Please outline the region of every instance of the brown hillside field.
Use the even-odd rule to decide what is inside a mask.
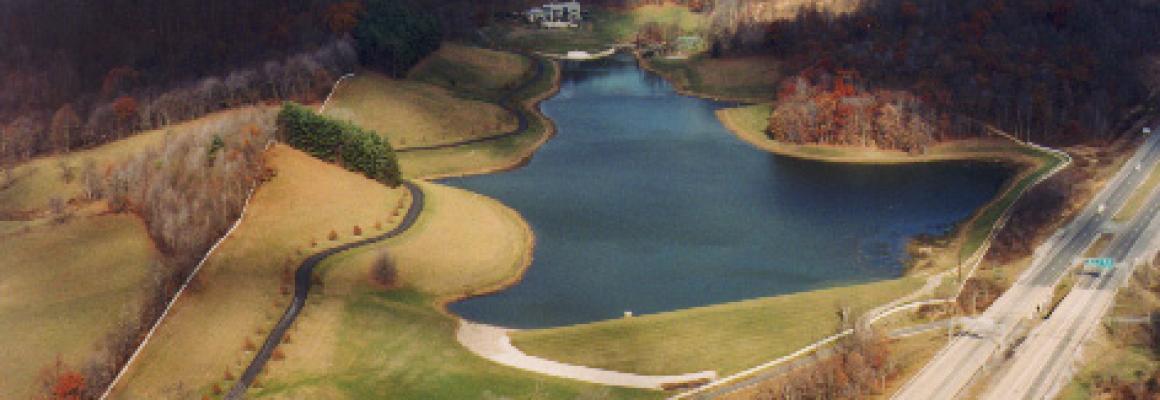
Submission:
[[[446,89],[430,84],[407,80],[395,80],[374,72],[363,71],[341,83],[323,112],[329,116],[348,121],[381,134],[395,149],[451,143],[514,129],[517,125],[515,117],[496,105],[479,101],[463,99]]]
[[[164,141],[168,133],[176,133],[209,126],[233,118],[243,118],[260,113],[272,113],[273,107],[258,106],[233,109],[218,112],[197,119],[160,129],[141,132],[114,142],[90,149],[72,152],[68,154],[42,157],[23,163],[16,167],[14,174],[17,178],[12,186],[0,191],[0,212],[42,210],[48,206],[49,199],[56,196],[66,200],[81,196],[82,188],[79,177],[85,162],[90,159],[96,162],[97,170],[102,172],[113,163],[138,153],[145,149],[155,147]],[[78,177],[68,184],[63,181],[60,166],[61,161],[73,167]]]
[[[115,391],[114,398],[168,398],[205,388],[222,380],[228,368],[236,376],[250,361],[253,353],[242,350],[246,340],[259,345],[289,301],[289,295],[281,292],[284,270],[292,271],[305,256],[324,248],[360,239],[350,234],[352,226],[373,226],[380,220],[384,231],[395,226],[401,218],[390,216],[406,190],[401,187],[392,189],[283,145],[276,145],[267,152],[267,163],[277,175],[257,190],[241,224],[210,259],[198,276],[202,289],[186,292]],[[331,229],[340,233],[336,241],[324,240]]]
[[[441,48],[412,69],[408,76],[409,79],[434,84],[474,98],[497,99],[519,83],[531,66],[531,61],[520,55],[448,42],[443,44]]]
[[[60,225],[49,224],[33,227],[28,232],[5,235],[0,241],[0,338],[4,338],[0,354],[0,371],[4,371],[0,384],[0,399],[27,399],[33,397],[39,370],[52,365],[58,354],[70,367],[78,369],[91,358],[99,355],[98,350],[117,322],[131,318],[142,299],[142,289],[151,278],[150,270],[160,259],[139,219],[129,214],[94,217],[78,217]]]
[[[399,361],[385,359],[381,365],[352,365],[344,358],[340,357],[348,348],[338,337],[369,337],[374,335],[343,323],[348,302],[361,298],[362,293],[384,290],[370,283],[370,267],[383,248],[392,255],[399,271],[399,286],[415,290],[438,297],[456,297],[495,289],[519,277],[530,262],[532,232],[516,212],[494,200],[464,190],[423,182],[421,187],[427,197],[423,212],[415,226],[396,238],[334,256],[321,265],[326,285],[317,303],[312,302],[295,326],[294,343],[285,346],[287,359],[268,370],[270,383],[308,381],[317,376],[352,373],[349,369],[374,371],[395,369]],[[298,389],[313,394],[314,390]]]

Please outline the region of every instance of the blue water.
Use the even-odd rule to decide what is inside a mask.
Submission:
[[[539,150],[528,166],[506,173],[447,180],[449,184],[493,197],[521,212],[536,234],[535,260],[520,284],[496,294],[453,303],[450,310],[470,320],[518,328],[558,326],[619,317],[627,310],[642,314],[896,277],[903,271],[905,241],[918,233],[943,233],[995,195],[1010,173],[999,165],[961,162],[879,166],[831,164],[780,157],[749,147],[723,128],[712,112],[722,104],[676,94],[667,82],[638,68],[631,57],[620,56],[604,61],[565,64],[560,93],[542,104],[542,109],[558,125],[558,134]]]

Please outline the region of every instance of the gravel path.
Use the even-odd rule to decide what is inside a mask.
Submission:
[[[568,364],[528,355],[512,345],[508,334],[512,329],[476,323],[461,319],[457,335],[458,342],[472,352],[493,362],[523,370],[557,377],[613,386],[647,389],[661,389],[664,384],[676,384],[703,380],[710,381],[716,379],[716,372],[708,371],[679,375],[656,376],[634,374]]]

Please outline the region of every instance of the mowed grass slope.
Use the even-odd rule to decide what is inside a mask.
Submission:
[[[560,361],[620,371],[648,374],[672,374],[714,370],[724,375],[741,371],[788,354],[838,331],[840,320],[838,312],[840,306],[850,306],[857,314],[916,290],[922,284],[918,278],[901,278],[872,283],[826,289],[572,326],[521,331],[512,334],[513,344],[530,354]]]
[[[27,232],[0,235],[0,349],[0,371],[4,372],[0,384],[0,399],[31,399],[37,387],[37,375],[40,369],[52,365],[58,355],[73,368],[79,368],[93,356],[118,321],[132,318],[144,294],[142,288],[151,278],[150,272],[160,260],[160,254],[155,250],[142,222],[134,216],[122,214],[96,217],[78,217],[60,225],[48,224],[29,228]]]
[[[412,69],[408,75],[408,79],[428,83],[448,89],[463,97],[495,101],[510,91],[527,78],[532,62],[528,58],[515,54],[449,42],[444,44],[441,48]]]
[[[395,149],[446,144],[513,129],[516,125],[515,118],[497,105],[476,100],[470,100],[457,96],[449,90],[431,84],[408,80],[395,80],[373,71],[363,71],[341,83],[325,109],[325,114],[337,118],[350,121],[360,126],[379,132]]]
[[[81,200],[83,166],[89,159],[94,162],[98,173],[103,174],[108,167],[159,145],[168,137],[265,112],[263,107],[249,107],[220,112],[162,129],[139,133],[111,143],[67,154],[40,157],[16,166],[14,185],[0,191],[0,212],[18,214],[21,220],[0,221],[0,349],[0,371],[6,372],[0,382],[0,398],[31,398],[38,370],[53,363],[58,353],[71,368],[79,369],[91,359],[101,356],[106,339],[118,324],[135,320],[146,289],[154,278],[152,273],[163,261],[140,218],[131,214],[104,214],[108,207],[102,202],[76,201],[66,207],[74,216],[61,223],[54,222],[47,211],[49,199]],[[62,163],[73,169],[75,178],[66,183],[60,167]]]
[[[690,94],[713,98],[739,100],[756,102],[767,101],[775,96],[778,84],[782,78],[781,61],[771,56],[744,56],[724,58],[712,58],[702,55],[683,60],[671,60],[656,58],[648,60],[645,66],[650,69],[661,74],[679,89]]]
[[[559,75],[558,67],[552,62],[448,42],[443,48],[414,69],[407,80],[395,80],[373,73],[364,73],[342,82],[324,112],[330,116],[349,120],[384,135],[396,149],[456,143],[482,137],[491,137],[514,130],[518,125],[518,119],[493,102],[507,96],[512,103],[527,107],[552,91]],[[522,110],[529,120],[529,129],[518,134],[477,143],[446,148],[398,152],[399,162],[404,176],[412,178],[430,178],[482,173],[510,168],[529,156],[551,131],[550,121],[532,110]],[[544,73],[531,83],[533,63],[541,63]]]
[[[267,163],[277,174],[256,191],[239,227],[217,250],[199,273],[197,287],[181,297],[152,340],[128,372],[115,394],[117,398],[167,398],[189,395],[190,390],[199,397],[212,384],[224,378],[227,368],[237,375],[249,362],[253,354],[243,350],[247,341],[259,346],[289,300],[289,292],[282,292],[284,271],[293,271],[304,257],[324,248],[359,239],[353,235],[353,227],[358,225],[365,235],[375,235],[395,225],[401,217],[392,215],[397,206],[406,202],[403,188],[391,189],[334,165],[325,163],[283,145],[276,145],[267,152]],[[333,229],[338,240],[327,239]],[[373,227],[381,222],[381,230]]]
[[[441,310],[441,302],[464,295],[494,290],[517,278],[530,261],[531,232],[516,212],[491,199],[462,190],[433,184],[421,184],[428,200],[417,224],[397,238],[340,254],[326,261],[322,267],[326,286],[294,328],[295,342],[284,346],[287,360],[275,363],[260,389],[250,390],[253,398],[365,399],[370,398],[411,399],[572,399],[583,394],[603,399],[661,397],[658,393],[602,388],[595,385],[547,377],[496,365],[467,352],[455,340],[456,320]],[[371,263],[383,250],[392,254],[399,270],[399,289],[386,290],[369,282]]]
[[[330,116],[351,121],[381,134],[397,149],[448,144],[514,130],[517,125],[516,117],[495,103],[528,78],[532,61],[523,56],[449,42],[412,69],[407,79],[393,79],[369,70],[358,72],[356,76],[344,81],[335,91],[325,111]]]

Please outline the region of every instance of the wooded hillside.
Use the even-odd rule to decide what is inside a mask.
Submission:
[[[1145,75],[1145,60],[1157,50],[1160,27],[1160,7],[1146,1],[1052,0],[1009,1],[1001,0],[865,0],[853,12],[836,14],[811,8],[803,9],[795,19],[780,21],[731,20],[719,17],[726,3],[755,3],[739,1],[718,1],[710,34],[713,56],[760,53],[777,55],[789,77],[811,69],[854,71],[871,89],[880,88],[908,91],[925,104],[943,112],[974,117],[1030,140],[1057,143],[1106,139],[1119,132],[1132,107],[1143,103],[1150,94],[1146,83],[1157,81]]]
[[[444,35],[425,0],[343,0],[247,1],[203,0],[82,2],[61,0],[14,0],[0,2],[0,96],[0,169],[34,155],[86,147],[115,140],[140,130],[155,128],[238,105],[280,100],[321,101],[339,75],[353,70],[359,58],[377,69],[401,74],[437,47]],[[383,18],[383,12],[392,12],[395,18]],[[476,8],[466,8],[458,12],[468,14]]]

